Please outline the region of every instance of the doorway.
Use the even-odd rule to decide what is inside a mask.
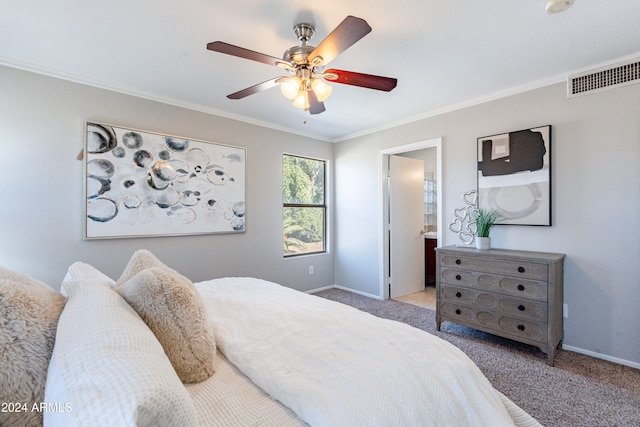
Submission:
[[[442,137],[390,148],[379,151],[380,197],[381,214],[379,220],[380,239],[381,243],[379,257],[381,269],[380,274],[380,284],[379,294],[385,299],[389,299],[391,295],[391,289],[394,277],[391,267],[391,244],[398,245],[398,242],[392,242],[393,236],[390,232],[390,221],[389,182],[388,169],[390,156],[430,148],[436,148],[436,161],[437,169],[435,178],[436,184],[436,218],[437,239],[441,243],[442,225],[442,190],[443,186],[442,177],[442,155],[441,151]],[[404,268],[423,268],[408,263]]]

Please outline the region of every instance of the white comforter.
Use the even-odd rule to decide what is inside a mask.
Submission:
[[[509,426],[540,426],[537,422],[494,388],[473,362],[461,351],[444,340],[402,323],[379,318],[342,304],[299,292],[270,282],[251,278],[225,278],[196,283],[208,308],[218,347],[235,366],[262,389],[291,409],[303,420],[313,426]]]

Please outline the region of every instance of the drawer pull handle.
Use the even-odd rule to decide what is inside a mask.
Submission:
[[[455,296],[459,298],[462,296],[461,292],[456,292]]]
[[[459,315],[461,314],[461,310],[460,309],[456,309],[455,312],[458,316]]]
[[[525,307],[524,305],[520,305],[516,308],[518,308],[518,310],[523,311],[525,311]]]
[[[459,274],[455,276],[456,280],[461,280],[461,274],[460,276]]]
[[[461,263],[461,260],[460,259],[456,259],[455,263],[458,265],[462,264]]]
[[[517,329],[521,331],[524,331],[525,329],[525,325],[521,324],[518,324]]]
[[[521,284],[520,283],[517,287],[517,288],[519,291],[523,291],[525,290],[525,286]]]
[[[525,272],[525,268],[521,266],[519,267],[518,268],[518,272],[523,273]]]

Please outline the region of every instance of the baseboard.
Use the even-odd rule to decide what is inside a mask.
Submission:
[[[364,292],[355,290],[350,288],[344,287],[338,285],[334,285],[334,289],[335,288],[350,292],[360,295],[379,300],[383,299],[379,297],[381,296],[371,294]]]
[[[640,369],[640,363],[630,361],[591,351],[563,344],[562,349],[578,353],[583,354],[596,358],[627,366],[638,369]]]
[[[314,293],[329,289],[333,289],[333,288],[342,290],[350,292],[367,297],[379,300],[383,299],[379,297],[379,296],[359,291],[349,288],[337,285],[331,285],[329,286],[323,287],[307,291],[304,292],[309,293]]]
[[[316,293],[321,291],[330,289],[335,288],[335,285],[331,285],[327,286],[310,290],[303,292],[310,294]]]

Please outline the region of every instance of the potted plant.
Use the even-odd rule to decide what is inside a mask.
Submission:
[[[478,208],[475,216],[476,230],[476,249],[489,249],[491,246],[490,233],[491,229],[495,224],[498,221],[503,218],[502,214],[498,211],[494,209],[488,209]]]

